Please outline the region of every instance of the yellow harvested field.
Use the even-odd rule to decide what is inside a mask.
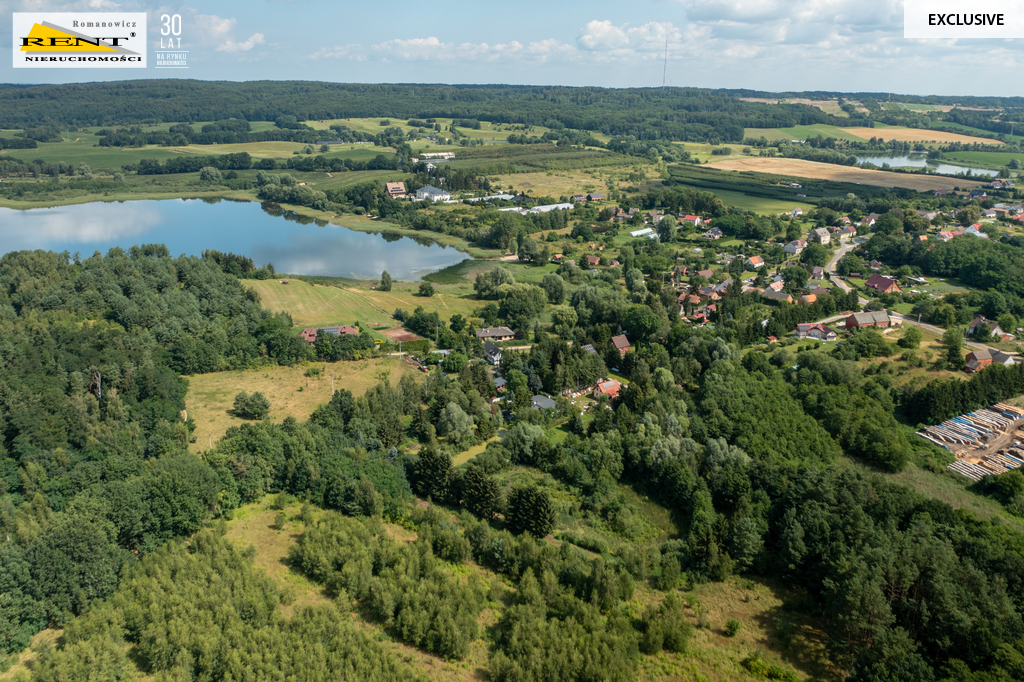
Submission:
[[[844,132],[867,140],[873,137],[885,140],[892,140],[914,142],[938,142],[942,143],[957,142],[968,144],[976,143],[988,145],[1003,145],[1000,141],[954,133],[925,129],[903,128],[843,128]]]
[[[963,187],[978,186],[982,183],[963,179],[871,170],[809,161],[798,159],[753,157],[724,161],[712,164],[715,168],[734,171],[747,171],[807,178],[876,186],[908,188],[918,191],[949,190],[956,186]]]
[[[390,372],[389,380],[394,386],[405,373],[418,377],[422,376],[412,366],[395,358],[379,358],[367,360],[315,363],[305,366],[281,367],[269,367],[256,370],[216,372],[188,377],[189,386],[186,398],[186,410],[188,417],[194,420],[196,441],[190,448],[195,452],[201,452],[220,439],[230,427],[240,425],[248,421],[232,415],[233,399],[240,392],[262,392],[271,403],[270,420],[278,424],[290,415],[299,421],[306,421],[318,405],[330,401],[333,376],[335,389],[346,389],[358,396],[380,381],[381,373]],[[305,373],[309,367],[321,368],[322,372],[318,377],[306,377]]]

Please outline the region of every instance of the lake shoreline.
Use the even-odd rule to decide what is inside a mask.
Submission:
[[[422,240],[429,240],[441,246],[452,247],[474,259],[483,260],[494,260],[506,255],[494,250],[474,246],[465,239],[431,231],[405,228],[370,217],[351,214],[337,214],[331,211],[319,211],[302,205],[280,204],[281,208],[309,218],[324,220],[349,230],[366,233],[391,234]],[[96,194],[78,196],[55,202],[23,202],[0,199],[0,208],[23,211],[100,203],[125,203],[139,201],[159,201],[203,199],[216,199],[263,204],[260,200],[244,190],[219,190],[207,192],[142,193],[111,196]]]
[[[113,199],[106,197],[101,201],[75,201],[56,206],[0,207],[4,224],[0,232],[0,250],[4,253],[38,249],[56,252],[92,253],[146,244],[164,244],[171,253],[185,253],[197,256],[208,250],[247,256],[259,266],[273,261],[278,271],[309,276],[338,276],[360,281],[378,278],[381,270],[388,270],[396,280],[418,281],[425,275],[492,253],[470,247],[465,240],[402,228],[367,217],[312,210],[301,206],[275,205],[273,210],[263,210],[259,201],[242,193],[206,193],[195,196],[163,196],[158,199]]]

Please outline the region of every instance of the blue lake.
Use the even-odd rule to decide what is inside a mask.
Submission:
[[[994,177],[999,173],[993,170],[973,168],[945,163],[934,160],[929,160],[925,154],[912,154],[899,156],[857,156],[857,163],[863,163],[868,162],[880,167],[885,163],[892,167],[904,167],[927,168],[936,173],[947,175],[956,175],[970,170],[973,176]]]
[[[465,260],[468,256],[454,248],[439,245],[434,242],[395,235],[360,232],[288,212],[262,210],[260,203],[210,199],[93,203],[42,209],[20,210],[0,208],[0,253],[36,249],[77,252],[86,258],[96,251],[103,253],[116,246],[126,248],[137,244],[165,243],[172,255],[197,255],[208,249],[247,255],[259,266],[271,262],[279,273],[376,279],[385,268],[395,279],[416,280],[423,275]]]

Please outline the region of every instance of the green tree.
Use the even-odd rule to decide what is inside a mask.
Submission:
[[[200,181],[210,183],[217,183],[222,181],[222,176],[220,171],[216,168],[207,166],[201,169],[199,176]]]
[[[825,266],[829,258],[829,250],[824,246],[817,243],[811,243],[801,252],[799,261],[802,263],[811,266]]]
[[[923,338],[923,334],[918,327],[907,324],[903,334],[898,343],[901,347],[909,349],[915,349],[919,347]]]
[[[379,291],[392,291],[392,279],[389,273],[385,269],[382,273],[378,287],[377,287]]]
[[[540,538],[547,536],[554,528],[555,516],[553,504],[547,491],[531,486],[520,486],[513,489],[509,496],[506,518],[508,525],[513,532],[519,534],[528,532],[535,537]]]
[[[419,295],[426,297],[431,297],[435,294],[435,290],[432,284],[425,281],[420,283],[419,288]]]
[[[963,348],[963,341],[960,329],[953,328],[946,331],[943,336],[943,346],[946,352],[946,357],[948,364],[953,370],[962,370],[966,364],[962,354]]]
[[[658,222],[657,229],[659,240],[663,243],[671,243],[675,241],[677,232],[676,225],[676,220],[670,216],[665,216]]]
[[[430,444],[421,452],[415,468],[417,481],[417,489],[420,494],[439,502],[447,499],[449,486],[451,478],[452,461],[451,456],[439,450],[434,444]]]
[[[502,508],[501,489],[494,477],[487,474],[481,467],[471,466],[466,469],[461,479],[463,503],[467,510],[480,517],[491,520]]]
[[[235,415],[246,419],[261,420],[268,417],[271,407],[269,400],[262,393],[258,391],[248,394],[243,391],[237,394],[234,400],[233,407],[233,411]]]
[[[70,614],[84,612],[91,600],[105,598],[115,590],[122,565],[128,560],[129,555],[115,544],[115,529],[111,523],[75,515],[61,514],[27,547],[25,557],[29,565],[37,597],[45,606],[48,618],[62,625]]]
[[[546,273],[542,280],[540,286],[545,292],[547,296],[548,302],[557,306],[563,302],[565,295],[565,282],[562,277],[555,273]]]

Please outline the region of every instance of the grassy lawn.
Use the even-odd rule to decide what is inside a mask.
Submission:
[[[271,507],[275,496],[268,495],[261,501],[243,506],[234,512],[232,520],[228,522],[225,537],[243,547],[253,546],[256,550],[253,562],[255,568],[262,571],[276,582],[280,588],[291,593],[293,601],[280,607],[283,615],[288,619],[297,607],[326,605],[331,603],[323,588],[310,581],[300,573],[290,570],[288,563],[288,550],[298,542],[304,529],[300,516],[301,505],[295,504],[280,511],[289,519],[281,530],[275,527],[275,518],[279,512]],[[322,516],[322,511],[316,510],[315,517]]]
[[[639,680],[691,680],[724,681],[753,679],[739,662],[759,650],[766,662],[796,669],[802,679],[839,682],[844,676],[828,661],[825,644],[824,620],[786,607],[799,598],[798,594],[779,585],[759,582],[733,577],[723,583],[713,583],[697,586],[694,591],[685,595],[693,621],[698,619],[698,610],[708,627],[695,629],[686,654],[661,654],[642,657]],[[726,622],[732,618],[740,622],[740,629],[734,637],[728,637],[724,631]],[[782,636],[788,632],[788,643]]]
[[[296,327],[323,326],[334,324],[353,324],[357,321],[363,324],[393,326],[397,324],[391,315],[394,309],[386,310],[359,292],[334,286],[313,285],[298,279],[289,279],[289,284],[285,285],[276,280],[245,280],[244,284],[260,293],[262,306],[276,312],[283,311],[290,313]]]
[[[322,367],[323,373],[318,377],[305,377],[306,367],[301,366],[264,368],[259,370],[218,372],[188,377],[189,387],[186,397],[186,411],[196,424],[196,441],[190,448],[195,452],[201,452],[220,439],[231,426],[239,426],[247,421],[231,414],[234,398],[240,392],[261,391],[271,403],[270,421],[279,423],[289,416],[301,421],[306,421],[318,405],[330,401],[333,376],[335,389],[346,389],[359,396],[370,387],[378,383],[383,372],[390,372],[389,381],[395,385],[404,374],[421,375],[413,367],[394,358],[379,359],[331,363],[312,363],[314,367]]]

